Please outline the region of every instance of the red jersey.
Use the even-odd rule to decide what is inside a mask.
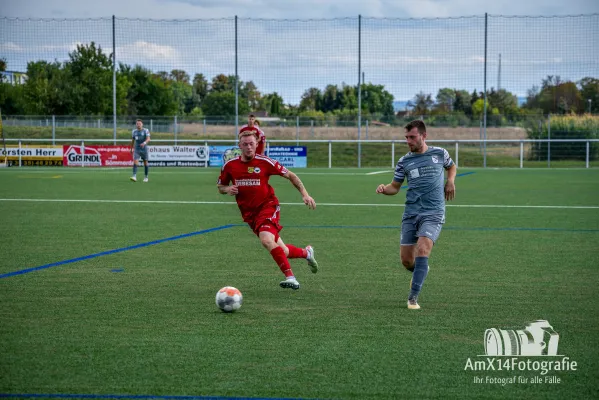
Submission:
[[[253,127],[249,127],[248,125],[243,125],[239,132],[240,135],[243,132],[249,131],[253,131],[257,133],[258,137],[258,142],[256,150],[256,154],[264,154],[266,141],[265,134],[258,126],[254,125]]]
[[[244,222],[250,222],[258,214],[263,206],[271,204],[278,205],[279,201],[275,195],[274,190],[268,183],[271,175],[284,175],[289,171],[277,161],[262,155],[256,154],[254,158],[247,162],[242,161],[240,156],[227,161],[223,166],[217,183],[220,185],[228,185],[231,183],[238,187],[238,193],[236,196],[236,201],[241,212]]]

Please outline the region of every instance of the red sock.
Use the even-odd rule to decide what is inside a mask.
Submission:
[[[289,253],[287,257],[290,259],[297,258],[306,258],[307,256],[307,252],[305,248],[299,248],[293,245],[288,244],[286,245],[289,251]]]
[[[286,278],[293,277],[294,275],[292,271],[287,257],[284,252],[283,248],[278,246],[273,249],[270,253],[274,260],[282,271]]]

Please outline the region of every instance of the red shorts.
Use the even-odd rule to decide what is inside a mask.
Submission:
[[[279,238],[279,233],[282,228],[279,224],[280,216],[280,206],[275,204],[269,204],[262,208],[256,215],[253,220],[247,222],[250,227],[258,237],[259,233],[264,231],[272,233],[275,237],[275,243]]]

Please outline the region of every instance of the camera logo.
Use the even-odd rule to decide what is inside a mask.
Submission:
[[[523,329],[519,330],[490,328],[485,331],[484,340],[485,352],[487,356],[506,356],[510,355],[525,356],[556,356],[558,349],[559,335],[552,327],[547,320],[537,320],[526,325]]]

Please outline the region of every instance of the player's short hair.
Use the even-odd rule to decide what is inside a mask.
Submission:
[[[417,128],[419,133],[422,134],[426,133],[426,126],[423,120],[414,120],[405,125],[405,127],[406,132],[408,132],[415,128]]]
[[[260,125],[260,121],[257,119],[255,119],[254,124],[259,125]]]
[[[139,122],[143,122],[142,119],[138,119],[140,118],[136,119],[136,123]]]
[[[255,137],[258,142],[259,140],[259,134],[257,131],[250,129],[246,130],[245,130],[239,133],[239,139],[240,141],[242,137],[251,136]]]
[[[251,117],[255,118],[255,115],[254,114],[250,114],[249,113],[248,118]]]

